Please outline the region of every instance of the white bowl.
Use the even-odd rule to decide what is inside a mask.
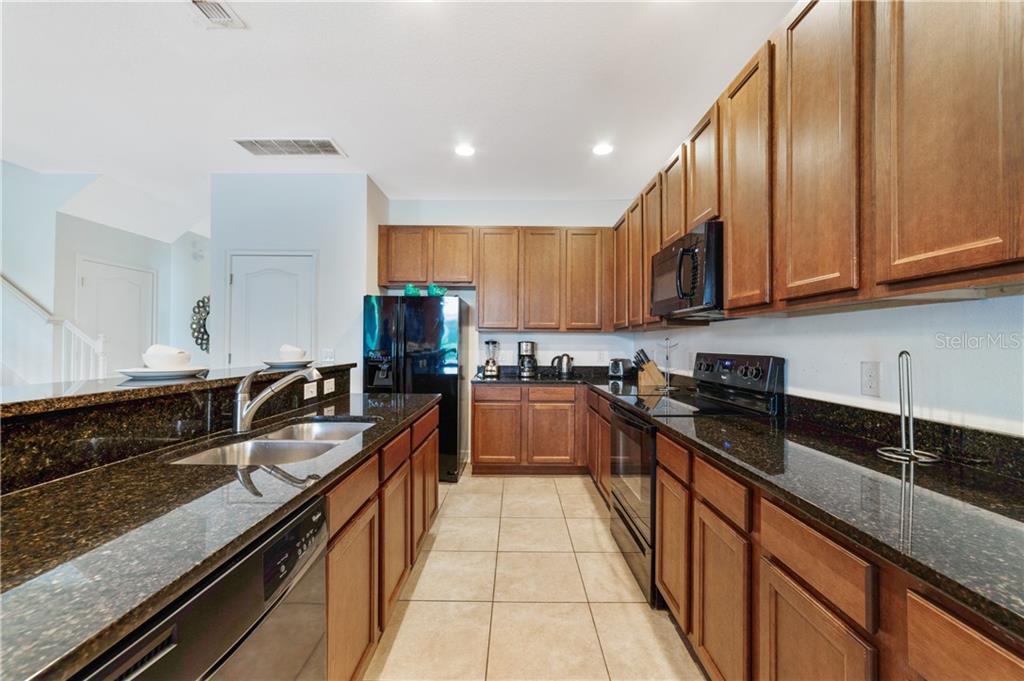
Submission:
[[[190,353],[184,352],[171,354],[165,353],[147,353],[142,354],[143,361],[146,367],[154,369],[160,369],[164,370],[185,368],[189,366],[191,358]]]
[[[281,349],[279,352],[279,359],[286,361],[298,361],[304,359],[306,356],[306,352],[298,347],[293,349]]]

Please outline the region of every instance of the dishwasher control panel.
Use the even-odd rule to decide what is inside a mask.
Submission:
[[[301,570],[313,558],[326,541],[326,506],[322,499],[310,507],[307,511],[293,521],[263,553],[263,574],[264,600],[269,601],[276,597],[282,586],[291,581],[294,574]]]

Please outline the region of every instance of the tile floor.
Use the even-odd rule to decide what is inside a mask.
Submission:
[[[456,485],[441,484],[441,509],[402,593],[401,600],[364,677],[371,681],[504,679],[512,681],[594,679],[617,681],[666,680],[703,681],[703,676],[687,652],[666,612],[650,610],[611,536],[608,510],[589,477],[472,476],[469,472]]]

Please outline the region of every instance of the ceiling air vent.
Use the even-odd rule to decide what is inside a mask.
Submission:
[[[192,0],[192,4],[202,15],[206,20],[208,28],[245,28],[245,24],[229,5],[225,3],[203,0]]]
[[[234,141],[253,155],[264,156],[335,156],[343,158],[347,156],[331,139],[238,139]]]

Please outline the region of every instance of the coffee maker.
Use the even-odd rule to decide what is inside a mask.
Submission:
[[[483,366],[483,377],[486,379],[497,379],[499,376],[499,367],[497,361],[498,345],[500,344],[495,340],[487,340],[485,342],[487,357]]]
[[[528,379],[537,377],[536,343],[532,341],[522,341],[518,343],[518,357],[519,377]]]

